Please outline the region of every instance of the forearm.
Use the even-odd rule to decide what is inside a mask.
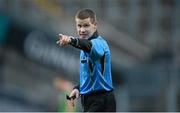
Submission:
[[[85,51],[89,53],[91,50],[92,45],[91,41],[90,41],[87,39],[82,39],[71,37],[69,38],[71,38],[70,45],[72,45],[72,46]]]

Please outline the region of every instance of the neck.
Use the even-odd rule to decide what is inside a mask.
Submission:
[[[97,38],[99,35],[97,31],[97,29],[90,38],[87,39],[90,40]]]

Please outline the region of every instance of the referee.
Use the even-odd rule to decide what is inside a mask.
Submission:
[[[115,97],[113,91],[113,86],[111,73],[110,50],[108,45],[104,38],[98,34],[97,27],[97,23],[96,16],[95,12],[90,9],[83,9],[79,11],[78,11],[76,15],[75,16],[76,27],[79,38],[77,38],[70,36],[60,34],[59,39],[57,42],[60,46],[66,45],[70,45],[81,50],[80,55],[80,81],[79,85],[75,86],[70,94],[70,100],[71,104],[74,105],[74,98],[72,100],[71,97],[76,97],[75,98],[75,99],[79,98],[79,95],[81,97],[81,101],[84,113],[85,112],[115,112],[116,110],[116,104]]]

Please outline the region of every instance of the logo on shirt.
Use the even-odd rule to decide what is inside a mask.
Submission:
[[[83,57],[81,57],[81,63],[86,63],[87,59],[85,56]]]

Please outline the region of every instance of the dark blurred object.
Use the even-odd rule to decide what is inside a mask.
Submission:
[[[9,31],[10,23],[10,19],[4,14],[0,12],[0,86],[4,85],[3,84],[3,76],[2,72],[3,72],[2,68],[4,63],[4,57],[3,50],[4,52],[4,47],[7,37]]]
[[[26,37],[28,32],[27,28],[16,25],[18,24],[12,23],[14,24],[11,24],[9,32],[7,36],[6,46],[12,47],[12,48],[16,49],[16,50],[21,52],[22,54],[23,52],[23,47],[24,49],[23,45],[24,47],[24,41]]]
[[[70,96],[66,94],[66,99],[69,100],[73,99],[73,100],[77,97],[75,95],[71,97]]]
[[[9,31],[10,23],[10,19],[5,15],[0,12],[0,45],[5,43],[7,36],[7,35]]]

